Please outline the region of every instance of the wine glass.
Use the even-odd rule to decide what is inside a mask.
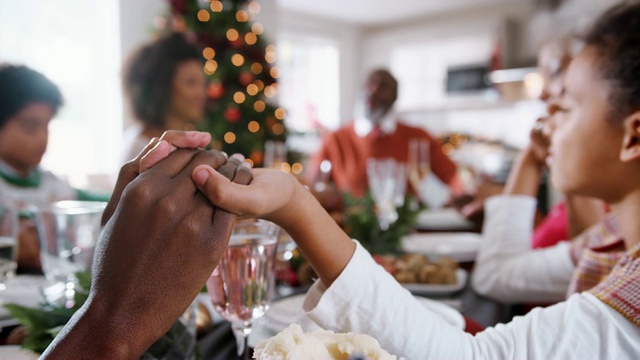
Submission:
[[[376,212],[381,230],[388,230],[390,225],[397,221],[399,215],[396,207],[402,205],[406,186],[406,169],[405,164],[397,163],[394,159],[390,158],[380,159],[371,158],[367,160],[367,173],[370,191],[376,206]]]
[[[215,309],[225,319],[231,322],[234,335],[237,343],[238,355],[248,360],[248,337],[252,329],[253,322],[264,315],[275,292],[275,269],[279,227],[269,221],[251,219],[238,221],[234,227],[227,249],[206,284],[208,292]]]
[[[422,184],[424,180],[428,175],[430,171],[430,144],[428,140],[424,139],[412,138],[409,143],[407,168],[409,181],[414,192],[419,199],[422,194]]]

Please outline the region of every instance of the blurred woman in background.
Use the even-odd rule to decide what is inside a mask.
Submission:
[[[196,124],[203,119],[206,100],[206,82],[203,70],[203,58],[198,47],[181,33],[170,33],[138,49],[130,58],[123,73],[123,86],[132,111],[138,122],[127,129],[124,135],[125,143],[122,160],[127,161],[135,157],[153,137],[159,137],[167,130],[193,130]]]

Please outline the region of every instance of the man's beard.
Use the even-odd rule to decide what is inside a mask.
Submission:
[[[365,97],[359,97],[356,101],[354,108],[354,118],[364,118],[373,124],[379,124],[388,111],[388,109],[382,107],[378,107],[372,108],[367,105]]]

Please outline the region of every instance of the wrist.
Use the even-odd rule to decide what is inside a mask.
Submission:
[[[326,286],[330,286],[346,266],[355,251],[356,245],[325,210],[309,190],[298,184],[285,213],[279,215],[281,220],[278,224],[294,239],[303,254]]]
[[[110,319],[107,313],[99,314],[83,305],[74,315],[42,355],[41,359],[82,359],[89,358],[114,359],[136,359],[140,354],[135,349],[132,339],[136,337],[131,335],[114,325],[114,320]]]

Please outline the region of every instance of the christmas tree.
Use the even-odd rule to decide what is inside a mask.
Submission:
[[[208,101],[205,120],[200,130],[210,132],[213,138],[212,147],[230,154],[237,153],[245,154],[257,167],[263,164],[265,144],[266,140],[285,141],[286,131],[283,121],[286,113],[284,109],[276,106],[273,102],[273,98],[278,92],[278,68],[274,66],[277,56],[275,46],[267,43],[263,36],[263,28],[261,24],[253,21],[254,17],[260,10],[260,5],[257,1],[237,0],[169,0],[171,15],[169,19],[173,30],[182,31],[197,38],[197,42],[203,46],[204,71],[208,77]]]

